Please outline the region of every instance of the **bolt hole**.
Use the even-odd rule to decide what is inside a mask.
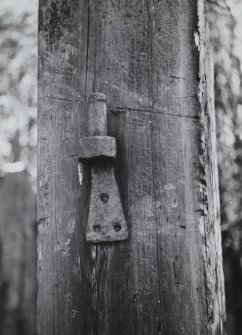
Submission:
[[[114,230],[117,232],[121,230],[121,225],[119,223],[115,223],[114,226]]]
[[[101,230],[101,226],[99,225],[94,225],[93,228],[95,232],[100,232]]]
[[[109,195],[106,193],[101,193],[100,198],[103,203],[107,203],[109,199]]]

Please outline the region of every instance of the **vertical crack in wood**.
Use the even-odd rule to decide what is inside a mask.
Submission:
[[[85,79],[85,99],[87,99],[87,92],[88,74],[88,70],[89,52],[89,48],[90,30],[90,1],[92,0],[88,0],[87,9],[87,29],[86,46],[86,62]]]
[[[225,317],[224,284],[222,265],[221,236],[220,222],[215,214],[219,209],[218,199],[216,197],[216,192],[218,192],[216,163],[217,163],[215,139],[213,139],[213,132],[215,132],[215,121],[213,101],[209,99],[213,92],[210,81],[212,81],[210,70],[211,54],[208,43],[208,31],[203,0],[199,0],[197,4],[197,21],[198,19],[197,29],[194,33],[194,41],[199,54],[199,85],[198,98],[200,105],[200,155],[199,160],[200,164],[199,171],[199,180],[201,196],[201,211],[200,225],[204,226],[201,232],[201,236],[203,240],[204,270],[204,276],[207,328],[213,334],[223,334],[223,325]],[[220,277],[218,288],[217,280],[218,276]],[[214,187],[216,191],[214,195]]]

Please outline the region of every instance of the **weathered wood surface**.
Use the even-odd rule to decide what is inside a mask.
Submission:
[[[139,0],[124,1],[108,0],[41,0],[39,22],[39,139],[38,216],[39,220],[38,257],[38,277],[39,281],[37,334],[96,334],[100,335],[149,334],[223,334],[224,309],[216,162],[214,128],[214,113],[212,105],[212,88],[206,75],[211,74],[209,62],[205,62],[205,27],[202,1],[188,0],[161,1]],[[86,99],[93,90],[103,92],[109,99],[108,134],[116,138],[118,148],[116,172],[125,213],[131,233],[128,241],[94,246],[86,242],[85,235],[89,191],[87,178],[78,176],[77,166],[78,144],[81,137],[86,136]]]
[[[36,299],[37,282],[36,271],[36,262],[37,258],[36,243],[36,196],[32,190],[26,172],[22,171],[17,173],[11,173],[6,175],[0,179],[0,335],[35,335]]]

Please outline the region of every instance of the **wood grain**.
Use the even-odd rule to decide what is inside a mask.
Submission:
[[[53,335],[71,334],[120,335],[187,334],[223,334],[224,306],[215,143],[215,131],[210,61],[206,50],[206,25],[204,21],[203,1],[187,0],[164,1],[138,0],[125,1],[121,0],[40,0],[39,39],[39,124],[38,207],[39,229],[38,245],[39,249],[38,334]],[[84,168],[78,178],[77,166],[78,142],[80,138],[87,135],[86,122],[86,98],[94,91],[103,92],[108,98],[108,135],[116,138],[118,150],[115,169],[125,213],[131,233],[129,241],[93,246],[86,242],[85,233],[90,185],[90,176]]]

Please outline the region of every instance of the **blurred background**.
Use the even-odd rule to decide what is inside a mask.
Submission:
[[[37,126],[37,44],[38,0],[0,0],[0,7],[0,195],[0,335],[35,335],[36,295],[37,286],[36,279],[36,166]],[[223,246],[227,316],[227,335],[242,335],[242,0],[207,0],[207,15],[211,32],[211,41],[214,51],[215,73],[215,101],[217,125],[217,142],[221,212],[221,222]]]
[[[36,178],[37,173],[36,160],[37,130],[36,126],[37,116],[37,44],[38,0],[0,0],[0,335],[35,335],[36,295],[37,289],[36,272]]]

